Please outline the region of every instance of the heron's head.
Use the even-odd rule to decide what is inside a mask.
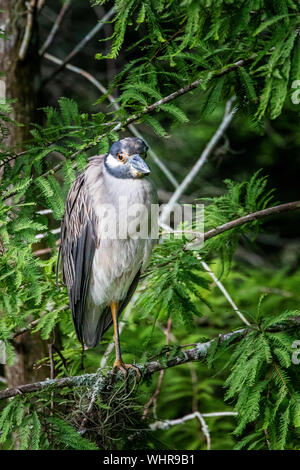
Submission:
[[[117,178],[125,179],[134,178],[141,178],[149,174],[150,170],[145,161],[147,154],[148,147],[142,139],[138,138],[129,137],[118,141],[113,144],[105,158],[105,168],[109,173]]]

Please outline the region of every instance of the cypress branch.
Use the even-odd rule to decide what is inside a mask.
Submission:
[[[230,339],[235,341],[239,341],[245,337],[252,328],[244,328],[224,334],[220,334],[219,337],[203,343],[196,343],[194,347],[185,351],[169,360],[168,359],[168,353],[165,353],[162,359],[155,361],[147,362],[142,365],[137,365],[141,372],[143,377],[151,375],[162,370],[192,362],[197,362],[205,359],[211,346],[217,341],[221,344]],[[7,389],[0,392],[0,400],[21,394],[32,393],[49,388],[57,389],[65,387],[88,386],[92,386],[95,380],[99,380],[99,374],[101,370],[97,373],[84,374],[77,376],[54,379],[50,379],[43,381],[22,385],[16,388]],[[271,327],[266,331],[276,332],[288,330],[293,326],[299,326],[300,322],[300,316],[291,319],[284,324]],[[103,380],[99,388],[107,386],[107,377],[103,376]]]

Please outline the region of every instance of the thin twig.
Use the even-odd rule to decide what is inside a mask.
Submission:
[[[48,345],[49,356],[50,366],[50,379],[54,379],[54,372],[55,370],[54,366],[53,351],[53,345],[54,344],[50,343]]]
[[[196,371],[192,363],[188,364],[190,371],[191,380],[192,386],[192,412],[197,412],[199,407],[198,404],[198,376]],[[198,426],[199,440],[201,440],[201,435],[202,429],[201,424],[202,423],[198,422]]]
[[[49,247],[47,248],[36,250],[33,252],[33,255],[37,257],[42,256],[48,254],[50,254],[53,250],[53,248]],[[54,248],[57,249],[57,247]]]
[[[167,203],[170,199],[173,193],[169,191],[167,191],[163,189],[158,189],[158,199],[163,203]],[[196,196],[194,197],[189,195],[183,194],[181,198],[180,199],[181,202],[185,204],[193,204],[195,201]]]
[[[164,430],[168,429],[174,425],[183,424],[188,421],[194,419],[198,419],[200,423],[202,431],[205,436],[207,444],[207,450],[210,450],[211,446],[211,441],[209,429],[207,424],[204,418],[208,418],[230,416],[237,416],[238,412],[221,412],[201,413],[197,410],[192,413],[188,414],[181,418],[170,420],[157,421],[149,425],[152,431],[160,430]]]
[[[56,76],[66,65],[68,63],[77,55],[80,51],[102,28],[105,22],[109,21],[115,12],[115,7],[112,7],[106,14],[101,21],[100,20],[97,24],[76,46],[67,56],[62,62],[57,69],[52,72],[44,81],[44,84],[48,82]]]
[[[163,49],[179,34],[184,30],[185,26],[186,25],[184,25],[169,38],[158,48],[154,54],[150,59],[149,61],[150,63],[155,59],[156,59],[159,54],[161,51]]]
[[[51,29],[49,34],[44,43],[41,47],[38,54],[42,56],[52,43],[61,23],[66,12],[71,4],[72,0],[66,0],[63,4],[61,9]]]
[[[281,381],[284,385],[287,390],[289,395],[292,396],[292,395],[287,384],[280,371],[275,361],[273,360],[272,364],[274,367]]]
[[[203,267],[209,274],[212,278],[217,286],[223,294],[229,303],[232,307],[234,311],[244,323],[248,326],[250,326],[250,324],[243,314],[240,311],[228,292],[222,283],[216,276],[206,262],[204,261],[199,257],[200,262]]]
[[[234,220],[215,228],[208,231],[203,234],[203,242],[218,235],[234,228],[253,221],[259,219],[272,215],[284,212],[295,210],[300,208],[300,201],[294,201],[258,211],[253,213]],[[248,321],[240,311],[221,282],[217,278],[211,270],[209,266],[199,257],[200,262],[204,268],[211,276],[218,287],[223,293],[226,298],[234,310],[241,319],[246,325],[250,325]],[[191,249],[195,246],[195,248],[198,248],[198,241],[194,245],[193,242],[189,242],[186,246],[186,248]],[[173,233],[173,229],[165,224],[161,224],[165,228],[166,228]]]
[[[55,370],[53,352],[53,342],[48,344],[49,357],[50,365],[50,379],[54,379],[55,375]],[[53,415],[54,403],[54,391],[51,392],[50,409],[50,415]],[[53,437],[52,433],[52,429],[50,427],[50,440],[51,442]]]
[[[207,445],[207,450],[210,450],[211,448],[211,441],[209,428],[202,414],[198,412],[198,413],[197,417],[201,425],[202,431],[206,439]]]
[[[209,429],[205,420],[202,414],[198,411],[196,411],[181,418],[170,420],[158,421],[154,423],[150,424],[150,429],[153,431],[160,430],[158,429],[166,430],[173,426],[180,424],[183,424],[188,421],[194,419],[198,419],[201,425],[202,431],[205,436],[207,444],[207,450],[210,450],[211,446],[211,442]]]
[[[34,13],[35,8],[36,4],[36,0],[31,0],[30,2],[26,2],[27,10],[27,21],[26,23],[25,30],[22,42],[19,51],[19,58],[20,60],[24,60],[26,56],[31,38],[32,32]]]
[[[33,329],[39,322],[41,317],[42,317],[43,313],[42,313],[39,319],[34,320],[29,323],[26,327],[19,329],[14,333],[13,338],[15,338]]]
[[[143,420],[147,417],[149,410],[152,405],[154,410],[156,409],[157,399],[159,395],[165,371],[166,370],[161,370],[160,372],[158,381],[156,389],[154,393],[150,399],[145,406],[144,411],[142,417]],[[167,326],[165,334],[166,334],[166,345],[168,346],[169,342],[171,325],[172,323],[171,317],[169,317]]]
[[[204,233],[204,241],[205,241],[227,231],[253,221],[276,214],[296,210],[300,208],[300,201],[293,201],[268,208],[252,213],[248,214],[244,216],[229,222],[210,230]]]
[[[46,389],[52,387],[59,389],[64,387],[83,386],[88,386],[94,383],[97,376],[95,372],[94,374],[86,374],[79,376],[68,377],[55,379],[47,379],[44,381],[21,385],[15,388],[6,389],[0,392],[0,399],[9,398],[20,394],[31,393]]]
[[[225,411],[227,412],[215,412],[205,413],[201,413],[203,417],[217,417],[232,416],[236,416],[239,414],[236,412],[231,412]]]
[[[187,175],[178,187],[172,196],[168,203],[164,208],[161,214],[160,219],[161,222],[165,222],[169,216],[175,205],[187,188],[189,186],[196,176],[221,138],[232,120],[235,111],[234,107],[232,110],[232,105],[235,98],[233,96],[226,104],[224,116],[221,123],[216,131],[206,146],[200,157]]]
[[[266,443],[269,450],[271,450],[271,447],[269,439],[268,432],[266,428],[264,428],[263,431],[264,431]]]
[[[53,229],[48,232],[40,233],[35,236],[35,239],[39,240],[45,238],[50,234],[48,233],[55,234],[53,235],[60,233],[61,229],[60,227]]]
[[[68,371],[68,367],[67,362],[65,358],[59,348],[58,348],[53,344],[52,343],[53,350],[57,353],[60,358],[65,369],[65,371]]]
[[[40,12],[44,6],[45,2],[45,0],[38,0],[37,7],[38,11]]]

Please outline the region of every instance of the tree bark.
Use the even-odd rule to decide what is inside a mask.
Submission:
[[[12,104],[12,118],[23,125],[21,126],[9,125],[10,134],[5,142],[9,146],[13,146],[22,150],[23,143],[30,137],[29,128],[30,123],[35,120],[35,112],[37,101],[37,96],[40,79],[38,48],[38,32],[36,20],[36,0],[0,0],[0,25],[7,39],[0,39],[0,70],[1,90],[5,98],[15,100]],[[42,380],[49,375],[49,367],[33,367],[37,362],[47,355],[47,344],[41,340],[38,334],[25,333],[15,340],[16,355],[13,366],[6,366],[5,371],[9,388],[37,380]]]
[[[37,43],[38,35],[35,11],[35,1],[17,0],[0,0],[0,9],[1,27],[5,34],[7,39],[0,39],[0,80],[5,83],[5,98],[16,100],[13,104],[13,118],[23,125],[19,127],[11,127],[11,134],[7,143],[21,146],[21,143],[29,137],[29,124],[34,119],[37,99],[37,92],[39,85],[39,60]]]

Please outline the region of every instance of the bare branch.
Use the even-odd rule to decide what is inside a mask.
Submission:
[[[39,240],[47,237],[49,233],[53,234],[54,235],[60,233],[61,229],[60,227],[53,229],[48,232],[40,233],[35,236],[35,239]]]
[[[15,333],[14,332],[13,338],[15,338],[31,330],[38,324],[41,317],[38,319],[34,320],[29,323],[26,327],[18,329]],[[40,315],[42,316],[44,312]]]
[[[159,395],[164,375],[165,371],[166,370],[161,370],[160,373],[156,389],[154,393],[150,399],[145,406],[144,411],[142,417],[143,420],[147,417],[149,410],[152,405],[154,410],[156,409],[157,399]],[[169,317],[167,327],[165,332],[166,336],[166,345],[170,344],[169,343],[170,331],[172,322],[171,317]]]
[[[198,419],[201,425],[202,431],[205,436],[207,444],[207,450],[210,450],[211,446],[211,442],[209,429],[203,416],[205,416],[198,411],[196,411],[181,418],[170,420],[157,421],[157,422],[150,424],[150,429],[153,431],[160,430],[158,429],[166,430],[175,425],[182,424],[183,424],[187,421],[194,419]]]
[[[212,229],[204,233],[202,238],[204,242],[227,231],[240,226],[269,216],[291,211],[296,210],[300,208],[300,201],[294,201],[292,202],[286,203],[275,206],[252,213],[248,214],[237,219],[235,219],[222,225]],[[188,230],[186,231],[182,230],[178,231],[171,229],[171,232],[178,233],[195,233],[195,238],[199,238],[201,234],[198,232]],[[187,243],[185,247],[187,249],[193,249],[194,244],[191,240],[191,242]],[[165,224],[161,223],[160,225],[167,230],[166,234],[170,232],[170,227]],[[195,243],[195,250],[198,246],[198,240]]]
[[[204,418],[216,417],[233,416],[237,416],[238,412],[223,412],[201,413],[199,411],[195,411],[181,418],[170,420],[165,420],[157,421],[149,425],[152,431],[161,430],[166,430],[175,425],[183,424],[188,421],[194,419],[198,419],[201,425],[202,432],[205,436],[207,444],[207,450],[210,450],[211,446],[211,440],[210,435],[209,428]]]
[[[37,7],[38,11],[40,12],[44,6],[45,2],[45,0],[38,0]]]
[[[204,241],[205,241],[227,231],[240,226],[272,215],[291,211],[296,210],[300,208],[300,201],[295,201],[283,204],[282,204],[268,208],[252,213],[229,222],[208,231],[204,233]]]
[[[53,249],[54,248],[49,247],[48,248],[38,249],[40,250],[35,250],[33,253],[33,255],[37,257],[52,253]]]
[[[44,80],[44,84],[49,81],[61,71],[65,67],[67,63],[71,61],[80,51],[102,28],[105,22],[110,20],[115,12],[115,7],[112,7],[106,14],[101,21],[99,21],[95,27],[87,34],[67,56],[62,62],[56,70],[48,77]]]
[[[222,136],[232,120],[233,116],[235,112],[235,109],[232,109],[232,104],[235,98],[233,96],[226,104],[224,116],[222,121],[218,128],[206,146],[200,157],[193,167],[178,187],[172,196],[168,203],[164,208],[160,217],[160,222],[165,222],[168,216],[169,216],[175,205],[187,188],[196,176],[204,164],[214,148]]]
[[[34,13],[36,5],[36,0],[32,0],[29,2],[27,2],[27,20],[24,34],[22,42],[19,51],[19,58],[20,60],[24,60],[26,56],[31,38],[32,32]]]
[[[205,359],[211,346],[216,340],[220,344],[232,338],[236,341],[239,341],[246,336],[251,329],[249,327],[237,330],[224,334],[220,334],[218,337],[204,343],[196,343],[195,347],[187,350],[183,350],[180,356],[176,356],[168,360],[167,352],[160,360],[148,362],[143,365],[137,364],[141,372],[143,377],[145,377],[162,370],[192,362],[198,362]],[[0,399],[10,398],[19,394],[31,393],[52,387],[56,389],[65,387],[84,386],[92,387],[97,380],[99,384],[99,388],[107,386],[107,377],[99,370],[97,373],[85,374],[78,376],[54,379],[54,380],[49,379],[45,381],[22,385],[16,388],[6,389],[0,392]],[[300,325],[300,317],[298,316],[293,318],[281,325],[275,326],[266,331],[274,332],[287,330],[292,327]]]
[[[185,86],[165,97],[152,104],[145,107],[138,113],[128,118],[123,125],[127,126],[131,123],[140,119],[143,115],[151,113],[163,105],[195,89],[202,83],[203,79],[199,78],[190,84]],[[248,59],[244,59],[240,60],[221,69],[222,70],[213,71],[211,78],[216,78],[225,75],[238,68],[242,66],[247,62],[252,60],[257,56],[253,55]]]
[[[232,416],[236,416],[239,414],[236,412],[231,412],[227,411],[225,412],[218,412],[202,413],[202,416],[205,417],[215,417]]]
[[[41,47],[38,54],[42,56],[52,43],[61,23],[66,12],[71,4],[72,0],[66,0],[63,4],[63,5],[51,29],[49,34],[44,43]]]
[[[90,386],[94,383],[97,378],[97,373],[92,374],[86,374],[79,376],[68,377],[57,379],[48,379],[44,381],[32,383],[31,384],[21,385],[17,388],[7,389],[0,392],[0,399],[8,398],[15,396],[19,394],[31,393],[46,389],[46,388],[53,387],[57,389],[65,387],[82,386]]]
[[[203,267],[209,274],[212,278],[217,286],[223,294],[235,312],[240,318],[247,326],[250,326],[250,324],[243,314],[240,311],[233,300],[228,292],[220,280],[218,279],[209,266],[206,262],[202,260],[200,256],[199,257],[200,262]]]
[[[168,203],[173,193],[174,192],[167,191],[163,189],[158,189],[158,199],[163,203]],[[189,195],[183,194],[181,198],[180,197],[180,202],[184,203],[185,204],[193,204],[195,201],[195,197]]]

